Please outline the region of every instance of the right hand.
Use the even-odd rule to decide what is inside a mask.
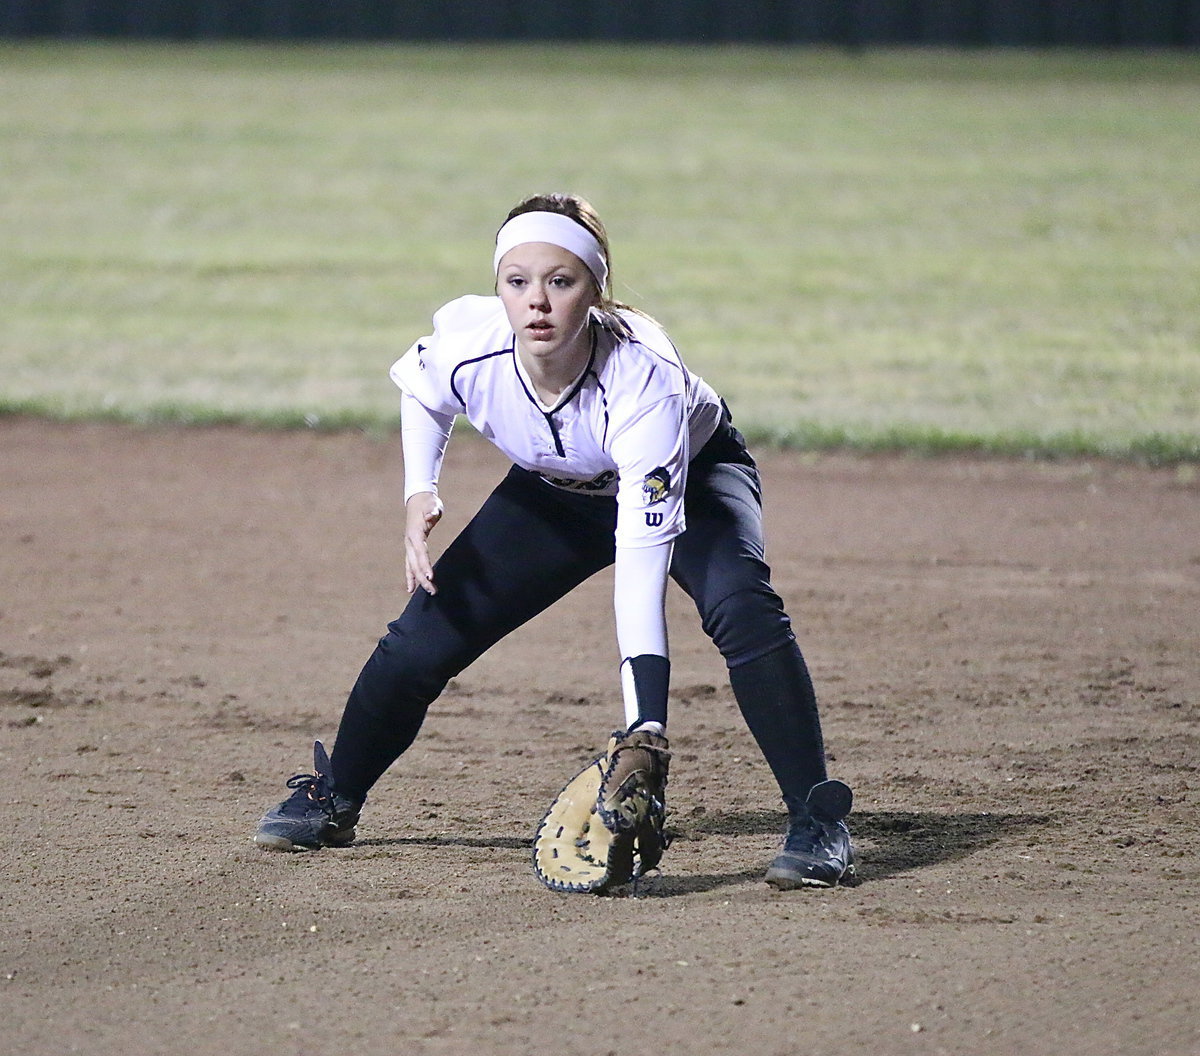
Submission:
[[[427,541],[429,534],[442,517],[444,507],[439,497],[431,492],[418,492],[410,497],[406,504],[406,516],[405,539],[406,589],[411,595],[419,585],[430,594],[436,594],[437,590],[433,580],[433,573]]]

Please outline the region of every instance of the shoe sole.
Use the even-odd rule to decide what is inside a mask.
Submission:
[[[764,878],[767,884],[777,890],[793,890],[804,887],[812,887],[824,889],[834,888],[844,881],[852,881],[856,876],[855,866],[851,864],[839,878],[829,881],[780,870],[769,869]]]
[[[252,841],[261,848],[266,850],[289,853],[318,850],[322,847],[343,847],[352,843],[355,838],[355,831],[351,830],[347,833],[342,833],[332,836],[316,846],[295,843],[285,837],[264,833],[257,833]]]
[[[300,844],[296,844],[284,837],[260,833],[255,835],[253,839],[254,843],[265,850],[281,852],[302,852],[317,849]]]

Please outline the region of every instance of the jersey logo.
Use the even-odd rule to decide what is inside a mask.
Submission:
[[[651,506],[663,502],[670,492],[671,486],[670,474],[665,468],[659,467],[648,474],[643,478],[642,491],[646,506]]]
[[[580,480],[550,476],[546,474],[538,474],[548,483],[563,489],[583,491],[600,491],[609,488],[617,478],[616,472],[611,470],[605,470],[590,480]]]
[[[659,512],[645,512],[645,521],[648,527],[657,527],[662,525],[664,517],[663,513]]]

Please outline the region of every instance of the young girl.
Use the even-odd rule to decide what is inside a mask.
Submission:
[[[664,603],[668,575],[688,593],[725,662],[738,705],[780,787],[790,817],[786,837],[764,879],[777,888],[833,885],[853,871],[853,851],[844,818],[852,805],[849,787],[827,779],[820,721],[810,677],[782,603],[771,585],[764,554],[759,473],[723,402],[708,384],[687,369],[668,337],[652,319],[612,300],[607,233],[590,204],[575,195],[532,196],[513,208],[497,235],[493,260],[497,297],[461,296],[434,314],[434,334],[417,341],[390,371],[401,394],[406,513],[405,558],[409,603],[370,656],[346,702],[331,760],[317,743],[315,772],[288,780],[294,794],[262,818],[254,840],[266,849],[293,850],[348,844],[369,790],[415,739],[428,709],[450,680],[494,644],[598,571],[615,563],[614,607],[627,730],[665,749],[670,665]],[[437,480],[454,419],[459,413],[515,463],[474,517],[434,564],[426,540],[443,515]]]

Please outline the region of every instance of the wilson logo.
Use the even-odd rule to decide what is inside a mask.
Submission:
[[[660,512],[645,512],[645,521],[647,526],[654,527],[662,526],[663,520],[663,514]]]

